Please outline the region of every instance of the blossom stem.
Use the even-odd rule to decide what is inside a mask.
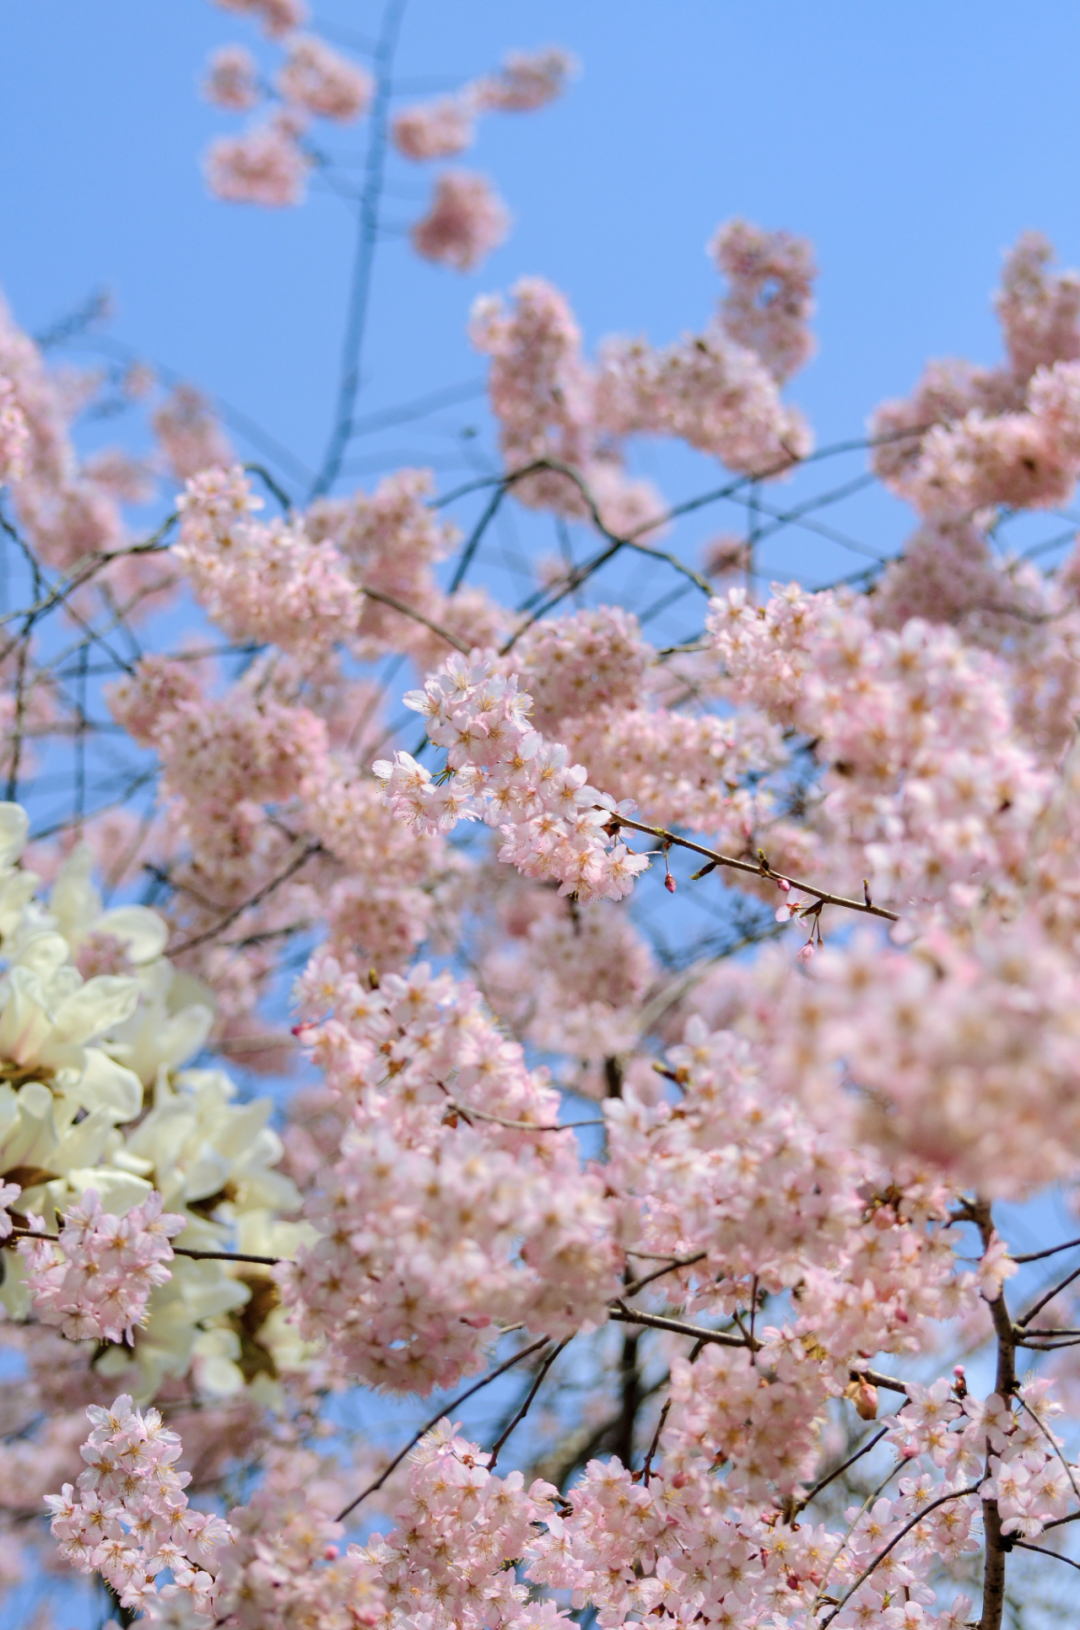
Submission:
[[[619,828],[626,828],[691,851],[707,859],[713,866],[736,870],[788,884],[791,888],[810,895],[821,905],[832,905],[895,922],[899,921],[898,914],[863,900],[836,895],[772,869],[763,858],[757,862],[725,855],[677,835],[664,828],[646,825],[619,814],[612,814],[610,825]]]
[[[172,1250],[174,1256],[181,1256],[196,1260],[214,1260],[242,1262],[266,1266],[277,1266],[288,1259],[244,1253],[186,1248],[173,1245]],[[7,1237],[13,1239],[24,1238],[59,1243],[60,1236],[15,1226]]]

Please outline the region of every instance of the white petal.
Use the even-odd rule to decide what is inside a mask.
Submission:
[[[67,1181],[72,1190],[80,1195],[92,1187],[98,1192],[103,1210],[114,1215],[124,1215],[135,1206],[143,1203],[153,1189],[148,1181],[133,1174],[110,1167],[93,1166],[73,1169],[67,1173]]]
[[[134,978],[105,975],[89,980],[63,1002],[57,1010],[54,1022],[57,1039],[65,1042],[82,1043],[101,1035],[131,1016],[137,1007],[139,996],[139,984]]]
[[[95,858],[88,844],[80,842],[71,853],[60,870],[50,896],[50,905],[63,934],[73,943],[90,929],[101,910],[101,897],[91,881]]]
[[[163,954],[168,938],[168,926],[156,912],[140,905],[126,905],[103,913],[93,924],[94,932],[112,935],[125,943],[132,961],[137,964],[149,963]]]
[[[5,867],[11,866],[20,856],[25,846],[29,830],[29,818],[26,811],[17,803],[0,802],[0,866]]]
[[[114,1124],[133,1120],[143,1108],[143,1089],[141,1081],[136,1073],[120,1064],[98,1048],[86,1048],[85,1053],[85,1066],[81,1078],[71,1094],[86,1108],[92,1110],[100,1106],[108,1109]]]

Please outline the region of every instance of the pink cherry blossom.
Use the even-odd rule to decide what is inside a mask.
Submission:
[[[250,52],[242,46],[230,46],[219,49],[211,55],[203,88],[204,95],[214,104],[230,111],[245,111],[256,105],[260,96],[257,64]]]
[[[413,247],[422,258],[466,272],[478,266],[507,236],[511,219],[508,211],[485,177],[465,171],[448,171],[437,179],[433,200],[426,214],[414,224],[410,234]]]
[[[309,164],[298,142],[298,130],[293,119],[279,115],[237,137],[223,137],[211,144],[206,156],[205,167],[208,184],[213,195],[230,202],[257,204],[274,207],[290,206],[302,201]]]
[[[366,111],[374,91],[370,74],[340,56],[316,36],[292,35],[288,43],[288,56],[277,77],[278,88],[285,101],[310,114],[345,123],[351,122]]]
[[[20,1240],[18,1250],[29,1265],[28,1283],[37,1315],[47,1324],[58,1325],[70,1339],[95,1338],[112,1342],[130,1341],[135,1326],[142,1322],[152,1288],[169,1280],[173,1252],[170,1240],[186,1226],[183,1216],[163,1212],[161,1196],[156,1193],[121,1217],[103,1212],[97,1193],[90,1188],[81,1203],[68,1206],[57,1244],[32,1238]]]

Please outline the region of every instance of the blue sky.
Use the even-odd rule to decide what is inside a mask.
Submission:
[[[705,322],[719,288],[703,246],[717,223],[736,214],[811,236],[820,262],[818,358],[791,388],[824,441],[858,432],[875,401],[909,388],[927,355],[953,353],[992,361],[1000,349],[989,302],[1003,248],[1026,226],[1047,231],[1065,263],[1080,263],[1075,167],[1080,121],[1073,68],[1080,52],[1080,10],[1060,3],[951,0],[948,5],[695,0],[409,0],[397,73],[402,83],[454,83],[494,64],[507,47],[559,42],[579,56],[584,72],[564,101],[535,116],[489,118],[467,163],[490,173],[517,217],[511,241],[468,278],[420,264],[400,240],[386,243],[378,269],[362,411],[481,375],[463,332],[471,299],[527,273],[545,274],[568,292],[591,344],[608,331],[646,332],[659,342]],[[315,458],[327,429],[350,255],[352,222],[340,201],[316,195],[300,210],[272,212],[226,206],[207,198],[197,160],[208,139],[237,122],[201,103],[194,88],[208,49],[229,39],[258,40],[249,23],[198,0],[0,0],[0,281],[22,322],[37,330],[104,284],[117,298],[114,335],[171,365],[254,416],[307,462]],[[439,416],[421,435],[398,433],[359,450],[365,456],[446,457],[453,433],[480,413],[463,407]],[[327,0],[318,22],[371,34],[379,21],[376,0]],[[419,213],[429,176],[400,162],[389,217],[402,223]],[[643,456],[675,498],[708,480],[708,471],[648,450]],[[889,549],[902,537],[907,517],[879,504],[860,517]],[[822,546],[805,538],[789,564],[813,572]],[[358,152],[361,137],[346,132],[337,146]]]

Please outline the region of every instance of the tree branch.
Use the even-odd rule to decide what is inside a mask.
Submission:
[[[716,867],[735,870],[761,878],[787,883],[789,887],[809,895],[822,905],[832,905],[894,922],[900,921],[898,914],[874,905],[869,901],[840,896],[773,870],[762,855],[757,862],[737,857],[727,856],[676,834],[663,827],[650,826],[619,814],[612,814],[609,825],[615,828],[625,828],[660,839],[667,844],[685,849],[706,858],[710,863],[709,869]]]
[[[460,1405],[524,1359],[548,1345],[550,1338],[545,1335],[527,1347],[521,1349],[443,1407],[422,1426],[376,1478],[352,1501],[339,1512],[335,1520],[341,1522],[372,1494],[382,1487],[396,1468],[417,1443],[445,1417],[454,1413]]]

